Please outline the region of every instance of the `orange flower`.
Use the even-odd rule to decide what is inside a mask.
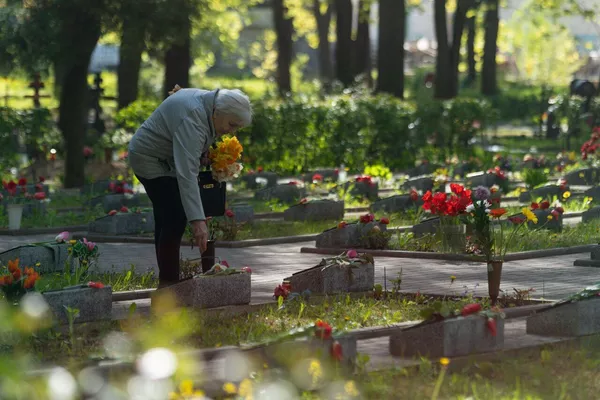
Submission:
[[[15,280],[19,280],[21,278],[22,274],[22,272],[20,268],[15,269],[17,270],[12,271],[12,276],[13,276]]]
[[[11,285],[13,282],[13,276],[11,275],[7,275],[3,277],[3,285]]]
[[[30,289],[34,287],[38,279],[39,281],[39,274],[35,272],[34,271],[31,275],[27,276],[23,285],[24,288],[26,289]]]
[[[31,267],[25,267],[25,274],[27,275],[31,275],[35,273],[33,268]]]
[[[490,213],[492,217],[497,219],[499,218],[507,212],[506,209],[502,208],[497,208],[499,209],[492,209],[491,208]]]
[[[8,261],[8,268],[9,272],[13,272],[19,268],[19,259],[17,258],[17,259]]]

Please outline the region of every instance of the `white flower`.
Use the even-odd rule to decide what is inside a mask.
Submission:
[[[470,213],[474,211],[475,207],[474,204],[470,204],[470,205],[466,207],[466,212]]]
[[[485,211],[486,214],[490,214],[491,210],[488,208],[486,208]]]
[[[497,185],[493,185],[491,188],[492,191],[497,191],[501,188]]]

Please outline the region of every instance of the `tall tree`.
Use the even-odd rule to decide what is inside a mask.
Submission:
[[[191,48],[191,22],[189,16],[183,14],[179,25],[180,29],[180,34],[174,41],[166,51],[164,57],[165,72],[164,76],[163,95],[165,99],[176,84],[182,87],[190,87],[189,71],[192,63]]]
[[[358,4],[358,21],[356,34],[353,66],[354,68],[354,75],[362,75],[366,77],[366,81],[369,87],[372,85],[372,80],[371,69],[372,63],[371,54],[370,31],[370,22],[371,0],[360,0]]]
[[[354,81],[353,66],[352,16],[353,12],[352,0],[335,0],[336,26],[336,36],[335,59],[336,78],[345,86],[351,85]]]
[[[399,98],[403,98],[404,92],[404,51],[405,31],[406,13],[405,0],[380,0],[379,5],[379,29],[377,66],[378,64],[378,76],[377,91],[384,92],[390,93]]]
[[[119,52],[120,53],[119,64],[117,72],[118,78],[118,108],[120,109],[125,107],[137,99],[142,55],[146,47],[147,24],[152,16],[153,8],[154,3],[150,0],[138,0],[134,1],[122,1],[119,16],[121,20],[121,36]]]
[[[476,26],[476,17],[474,13],[467,20],[466,24],[467,34],[467,40],[466,45],[467,49],[467,71],[466,86],[471,86],[476,80],[476,55],[475,48]]]
[[[280,95],[284,95],[292,91],[291,82],[291,75],[290,70],[293,57],[293,20],[288,14],[288,10],[285,4],[285,0],[273,0],[272,5],[277,47],[277,64],[276,79]]]
[[[318,52],[319,70],[321,81],[326,92],[329,91],[333,77],[333,67],[331,58],[331,54],[329,38],[328,36],[330,27],[332,11],[328,1],[318,0],[312,0],[312,9],[315,19],[317,27],[318,39]]]
[[[447,21],[446,0],[434,0],[434,15],[436,38],[438,45],[436,62],[435,97],[441,99],[447,99],[454,98],[458,93],[458,80],[459,76],[458,69],[460,58],[460,50],[462,37],[466,21],[466,15],[468,11],[474,4],[474,0],[463,0],[457,1],[456,9],[453,16],[452,33],[452,40],[450,44],[448,41],[448,32]]]
[[[496,94],[498,89],[497,84],[497,65],[496,61],[497,45],[499,26],[499,0],[486,0],[485,25],[485,35],[483,61],[481,84],[481,90],[483,95],[492,96]]]

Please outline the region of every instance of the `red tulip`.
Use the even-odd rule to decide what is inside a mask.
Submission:
[[[487,321],[487,327],[493,337],[497,335],[497,329],[496,320],[493,318],[488,318]]]
[[[332,331],[332,327],[327,323],[321,320],[320,320],[315,323],[316,332],[315,330],[315,335],[316,337],[321,339],[326,340],[331,338]]]

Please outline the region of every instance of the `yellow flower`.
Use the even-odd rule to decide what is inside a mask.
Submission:
[[[346,316],[343,318],[347,321],[351,320],[350,319],[350,317]]]
[[[547,218],[548,222],[549,221],[553,220],[553,216],[552,215],[548,215]]]
[[[443,366],[448,366],[450,363],[450,359],[445,357],[444,357],[440,359],[440,364]]]
[[[354,397],[358,397],[359,395],[359,393],[354,381],[347,381],[344,386],[345,392],[350,396]]]
[[[245,399],[246,400],[252,400],[253,398],[253,385],[251,380],[246,378],[240,383],[239,388],[239,396]]]
[[[76,242],[76,240],[71,240],[68,242],[72,245],[74,245]]]
[[[37,267],[40,267],[41,264],[38,262],[34,265]]]
[[[524,208],[523,207],[522,212],[527,219],[527,220],[532,222],[535,224],[539,223],[538,222],[538,219],[536,215],[530,210],[528,208]]]
[[[569,191],[565,191],[563,194],[563,198],[565,199],[569,199],[567,198],[571,197],[571,193]]]
[[[580,174],[579,172],[579,177],[582,178],[584,177],[584,173],[582,171]]]
[[[320,363],[318,360],[314,359],[315,360],[312,360],[309,366],[308,371],[309,375],[311,376],[313,380],[313,384],[315,384],[321,379],[323,375],[323,371]]]
[[[452,284],[456,279],[456,276],[452,275],[451,274],[450,278]]]
[[[228,382],[223,385],[223,390],[228,394],[236,394],[237,392],[236,385],[230,382]]]
[[[194,385],[192,380],[185,380],[180,383],[180,393],[185,396],[188,395],[192,395],[193,393],[193,387]]]

